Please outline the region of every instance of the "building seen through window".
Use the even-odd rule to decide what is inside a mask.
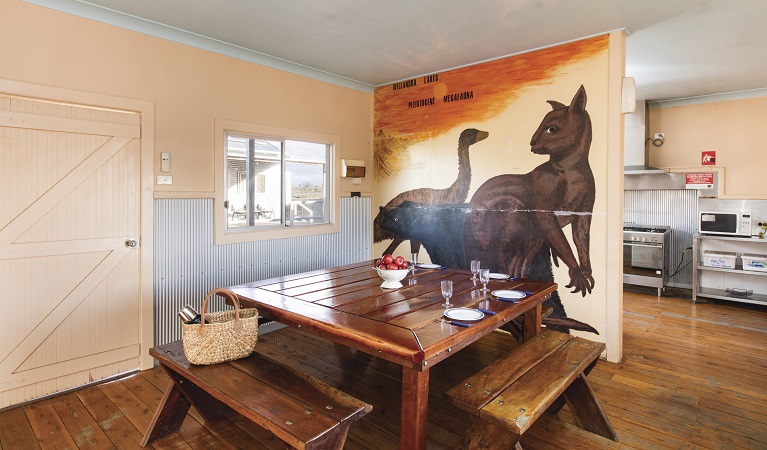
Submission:
[[[331,144],[317,143],[290,140],[277,140],[264,137],[233,133],[226,133],[226,181],[227,229],[240,229],[245,227],[266,228],[330,223],[329,200],[329,175]]]

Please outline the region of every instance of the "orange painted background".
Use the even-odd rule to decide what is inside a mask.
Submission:
[[[429,75],[412,79],[416,85],[395,89],[395,84],[378,87],[374,93],[374,173],[377,179],[395,176],[404,164],[404,153],[408,147],[421,141],[439,136],[459,124],[484,121],[501,113],[517,96],[521,89],[527,86],[553,83],[558,71],[562,66],[584,60],[607,50],[609,39],[608,34],[532,52],[435,74],[436,81],[429,82]],[[471,93],[471,98],[464,100],[445,102],[444,95]],[[434,104],[411,108],[407,104],[433,98]]]
[[[376,89],[375,96],[374,124],[376,135],[382,130],[386,136],[400,136],[430,130],[433,136],[441,134],[459,123],[485,120],[495,115],[515,99],[517,90],[531,84],[544,84],[554,77],[556,71],[560,66],[590,57],[607,49],[609,37],[605,35],[533,52],[439,73],[437,82],[424,84],[424,77],[416,78],[416,86],[394,90],[391,84]],[[473,90],[473,99],[443,103],[443,95],[461,93]],[[435,105],[408,109],[408,102],[435,97]]]

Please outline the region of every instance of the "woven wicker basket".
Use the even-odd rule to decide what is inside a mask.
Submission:
[[[242,358],[249,356],[253,351],[257,342],[258,328],[258,314],[255,308],[240,309],[239,299],[232,291],[222,288],[217,288],[207,294],[202,304],[200,324],[182,324],[182,341],[186,357],[192,364],[203,365],[209,365]],[[234,311],[227,311],[207,313],[207,305],[210,298],[216,294],[231,299],[235,307]]]

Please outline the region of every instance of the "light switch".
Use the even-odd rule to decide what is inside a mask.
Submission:
[[[166,173],[170,172],[170,159],[169,152],[163,152],[161,155],[161,172]]]
[[[172,176],[157,176],[157,184],[168,184],[168,185],[172,184]]]

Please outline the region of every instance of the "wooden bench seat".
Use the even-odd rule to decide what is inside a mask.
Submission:
[[[579,427],[617,442],[617,436],[585,377],[596,364],[599,356],[605,348],[604,344],[553,331],[547,330],[536,336],[447,392],[446,397],[451,403],[476,417],[464,443],[464,448],[503,449],[520,448],[519,438],[545,410],[555,415],[566,401]]]
[[[351,424],[372,410],[372,406],[338,390],[308,375],[279,364],[256,352],[247,358],[214,365],[200,366],[192,365],[184,355],[182,341],[151,348],[150,354],[157,359],[172,379],[140,445],[145,446],[179,429],[190,407],[194,406],[207,421],[213,421],[233,410],[276,435],[291,447],[301,449],[342,449]]]

